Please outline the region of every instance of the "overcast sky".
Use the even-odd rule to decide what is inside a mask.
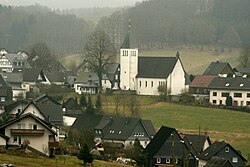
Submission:
[[[54,9],[58,8],[63,9],[79,8],[100,7],[114,7],[129,6],[133,5],[137,2],[140,2],[144,0],[0,0],[0,4],[7,5],[18,5],[16,6],[31,5],[37,3],[43,6],[47,6]]]

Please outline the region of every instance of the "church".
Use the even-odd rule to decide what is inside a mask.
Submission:
[[[178,51],[175,57],[143,56],[139,56],[139,52],[131,39],[131,35],[130,28],[129,26],[129,30],[126,36],[120,49],[120,86],[121,90],[135,90],[138,95],[160,95],[159,87],[165,87],[169,95],[177,95],[182,93],[188,91],[189,83],[189,79],[185,71],[180,58],[179,52]]]

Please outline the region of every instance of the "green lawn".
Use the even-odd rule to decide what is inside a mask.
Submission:
[[[17,156],[2,154],[0,154],[0,164],[6,163],[7,164],[13,164],[18,167],[62,167],[82,167],[83,165],[83,161],[78,160],[76,157],[66,156],[68,157],[60,156],[59,156],[56,158],[51,159],[42,157],[32,158],[21,157]],[[118,167],[123,166],[121,167],[126,167],[126,165],[124,165],[102,161],[95,160],[94,162],[94,166],[97,167]]]

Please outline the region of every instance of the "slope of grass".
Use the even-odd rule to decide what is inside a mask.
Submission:
[[[4,154],[0,154],[0,164],[4,164],[2,163],[9,164],[13,164],[18,167],[62,167],[82,167],[83,165],[83,161],[78,160],[76,157],[66,156],[59,156],[55,158],[51,159],[42,157],[33,158],[29,158],[17,156],[10,155]],[[95,160],[94,162],[94,166],[97,167],[118,167],[123,166],[121,167],[126,167],[126,165],[124,165],[113,163],[102,161]]]

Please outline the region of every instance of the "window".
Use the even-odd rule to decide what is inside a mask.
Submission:
[[[151,81],[151,87],[153,87],[153,81]]]
[[[139,81],[139,85],[141,88],[141,81]]]
[[[215,100],[213,100],[213,104],[216,104],[218,102]]]
[[[229,147],[225,147],[225,152],[229,152]]]
[[[33,130],[37,130],[37,125],[33,125]]]
[[[1,97],[1,101],[5,101],[5,97]]]
[[[147,87],[147,81],[145,81],[145,87]]]
[[[247,101],[246,104],[247,105],[249,106],[250,105],[250,101]]]
[[[161,158],[157,158],[157,163],[161,163]]]
[[[14,136],[13,141],[15,144],[17,141],[17,136]]]
[[[232,160],[233,163],[237,163],[238,162],[238,158],[237,157],[233,157]]]
[[[217,96],[217,92],[213,92],[213,96]]]
[[[223,92],[222,93],[222,97],[229,97],[229,93]]]
[[[247,98],[250,98],[250,93],[247,93]]]
[[[171,162],[170,159],[171,158],[166,158],[166,163],[170,164],[169,163]]]
[[[116,81],[118,79],[118,75],[116,73],[115,77]]]
[[[222,105],[222,100],[220,100],[220,105]]]
[[[237,98],[242,97],[242,93],[234,93],[234,97],[239,97]]]

